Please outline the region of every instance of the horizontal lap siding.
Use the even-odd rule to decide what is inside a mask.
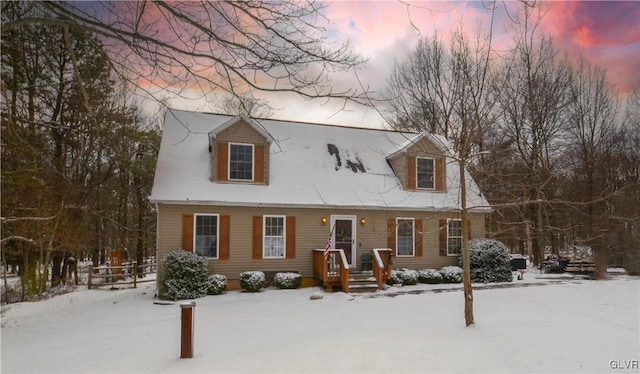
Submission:
[[[230,279],[237,279],[241,272],[250,270],[273,271],[283,270],[298,271],[305,277],[313,277],[313,269],[312,250],[318,248],[324,248],[330,229],[330,215],[355,215],[357,219],[356,226],[357,243],[356,248],[356,257],[375,248],[387,247],[388,220],[397,217],[411,217],[422,219],[423,233],[423,256],[395,258],[393,268],[405,267],[418,270],[428,268],[438,269],[444,266],[457,264],[457,257],[439,256],[438,245],[438,219],[457,218],[454,214],[421,212],[381,211],[364,211],[328,209],[246,208],[168,205],[159,205],[158,212],[160,218],[158,252],[158,259],[162,260],[172,250],[181,248],[182,236],[182,218],[183,214],[204,213],[212,213],[230,216],[230,250],[229,259],[223,260],[209,259],[209,266],[212,273],[224,274]],[[252,259],[252,227],[253,217],[264,214],[295,216],[296,235],[295,240],[296,250],[294,259]],[[484,216],[474,214],[471,219],[472,237],[484,237]],[[329,223],[323,225],[320,220],[325,216]],[[361,217],[366,219],[366,225],[359,224]]]

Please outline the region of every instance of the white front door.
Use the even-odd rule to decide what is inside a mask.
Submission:
[[[350,267],[355,268],[357,260],[356,251],[356,216],[344,215],[331,215],[331,227],[333,231],[332,239],[334,244],[334,248],[339,249],[343,249]]]

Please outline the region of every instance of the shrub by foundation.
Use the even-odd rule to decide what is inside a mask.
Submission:
[[[438,284],[443,282],[443,278],[441,274],[438,270],[432,269],[425,269],[418,271],[418,278],[419,282],[423,283],[432,284]]]
[[[418,283],[418,279],[419,275],[417,271],[408,269],[402,269],[401,276],[403,283],[403,285],[415,285]]]
[[[448,266],[441,269],[440,273],[442,276],[444,283],[462,283],[463,270],[461,267],[455,266]]]
[[[162,263],[165,268],[165,274],[160,286],[159,298],[165,300],[178,300],[199,298],[207,295],[209,284],[208,262],[206,258],[197,254],[179,249],[169,253]]]
[[[257,292],[261,289],[265,287],[266,281],[265,274],[260,271],[247,271],[249,272],[244,272],[240,274],[240,284],[241,288],[249,292]]]
[[[284,289],[295,289],[301,287],[302,283],[302,277],[300,274],[288,272],[281,273],[276,273],[274,277],[273,283],[277,288]]]
[[[208,292],[207,290],[208,295],[218,295],[226,291],[227,287],[227,280],[226,276],[218,274],[214,274],[208,277],[208,284]]]
[[[512,275],[510,257],[508,249],[502,242],[491,239],[474,239],[469,241],[470,267],[470,277],[472,282],[477,283],[512,282]],[[462,266],[462,257],[459,262]]]

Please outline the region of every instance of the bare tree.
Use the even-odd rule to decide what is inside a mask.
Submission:
[[[502,132],[512,145],[521,170],[519,177],[521,188],[517,200],[530,202],[522,218],[535,232],[533,249],[534,262],[540,265],[545,247],[545,201],[554,199],[554,167],[559,159],[563,133],[566,129],[569,118],[566,114],[565,110],[571,99],[570,88],[572,70],[567,61],[558,58],[557,52],[551,39],[541,36],[538,29],[542,15],[541,10],[524,5],[518,27],[514,29],[515,47],[508,58],[500,82],[500,107],[504,114],[501,116]]]
[[[607,183],[608,168],[616,168],[616,161],[612,159],[613,151],[622,141],[622,128],[618,118],[620,113],[619,102],[611,86],[607,83],[605,70],[580,59],[570,87],[572,99],[569,106],[571,125],[568,131],[568,158],[574,162],[571,168],[573,174],[570,200],[583,203],[582,215],[578,216],[580,225],[575,240],[593,249],[596,254],[598,268],[597,277],[604,277],[608,258],[607,237],[607,222],[611,211],[607,206],[609,202],[609,195],[614,192],[612,183]]]
[[[234,96],[225,95],[217,101],[214,107],[219,112],[224,114],[235,115],[243,114],[251,117],[264,118],[270,117],[273,113],[269,104],[267,101],[255,98]]]
[[[387,96],[389,102],[388,121],[395,129],[407,129],[437,133],[449,138],[453,144],[454,158],[459,165],[460,184],[460,214],[462,226],[462,253],[464,273],[465,321],[467,327],[474,322],[473,309],[473,291],[471,287],[468,236],[468,210],[466,192],[466,167],[470,161],[483,151],[483,135],[489,125],[494,122],[494,96],[490,92],[489,81],[492,73],[491,46],[491,36],[481,34],[472,44],[461,29],[451,34],[451,43],[447,48],[437,35],[433,38],[422,38],[406,63],[396,64],[389,81]]]
[[[332,86],[329,77],[331,73],[353,69],[365,61],[350,51],[348,43],[342,43],[329,37],[329,23],[323,14],[324,4],[313,1],[240,2],[232,1],[167,1],[131,2],[42,2],[35,5],[36,9],[20,18],[2,22],[2,34],[32,24],[54,25],[66,29],[72,27],[97,36],[106,48],[112,71],[136,87],[155,95],[161,90],[177,96],[185,94],[187,90],[205,95],[212,93],[224,93],[239,97],[251,97],[254,92],[292,92],[307,98],[336,98],[359,101],[366,98],[367,93],[348,88],[338,90]]]

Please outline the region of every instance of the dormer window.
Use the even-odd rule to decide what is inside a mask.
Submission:
[[[229,180],[249,181],[253,181],[254,177],[253,173],[254,157],[254,144],[229,143]]]
[[[431,158],[416,157],[416,189],[435,189],[435,160]]]

